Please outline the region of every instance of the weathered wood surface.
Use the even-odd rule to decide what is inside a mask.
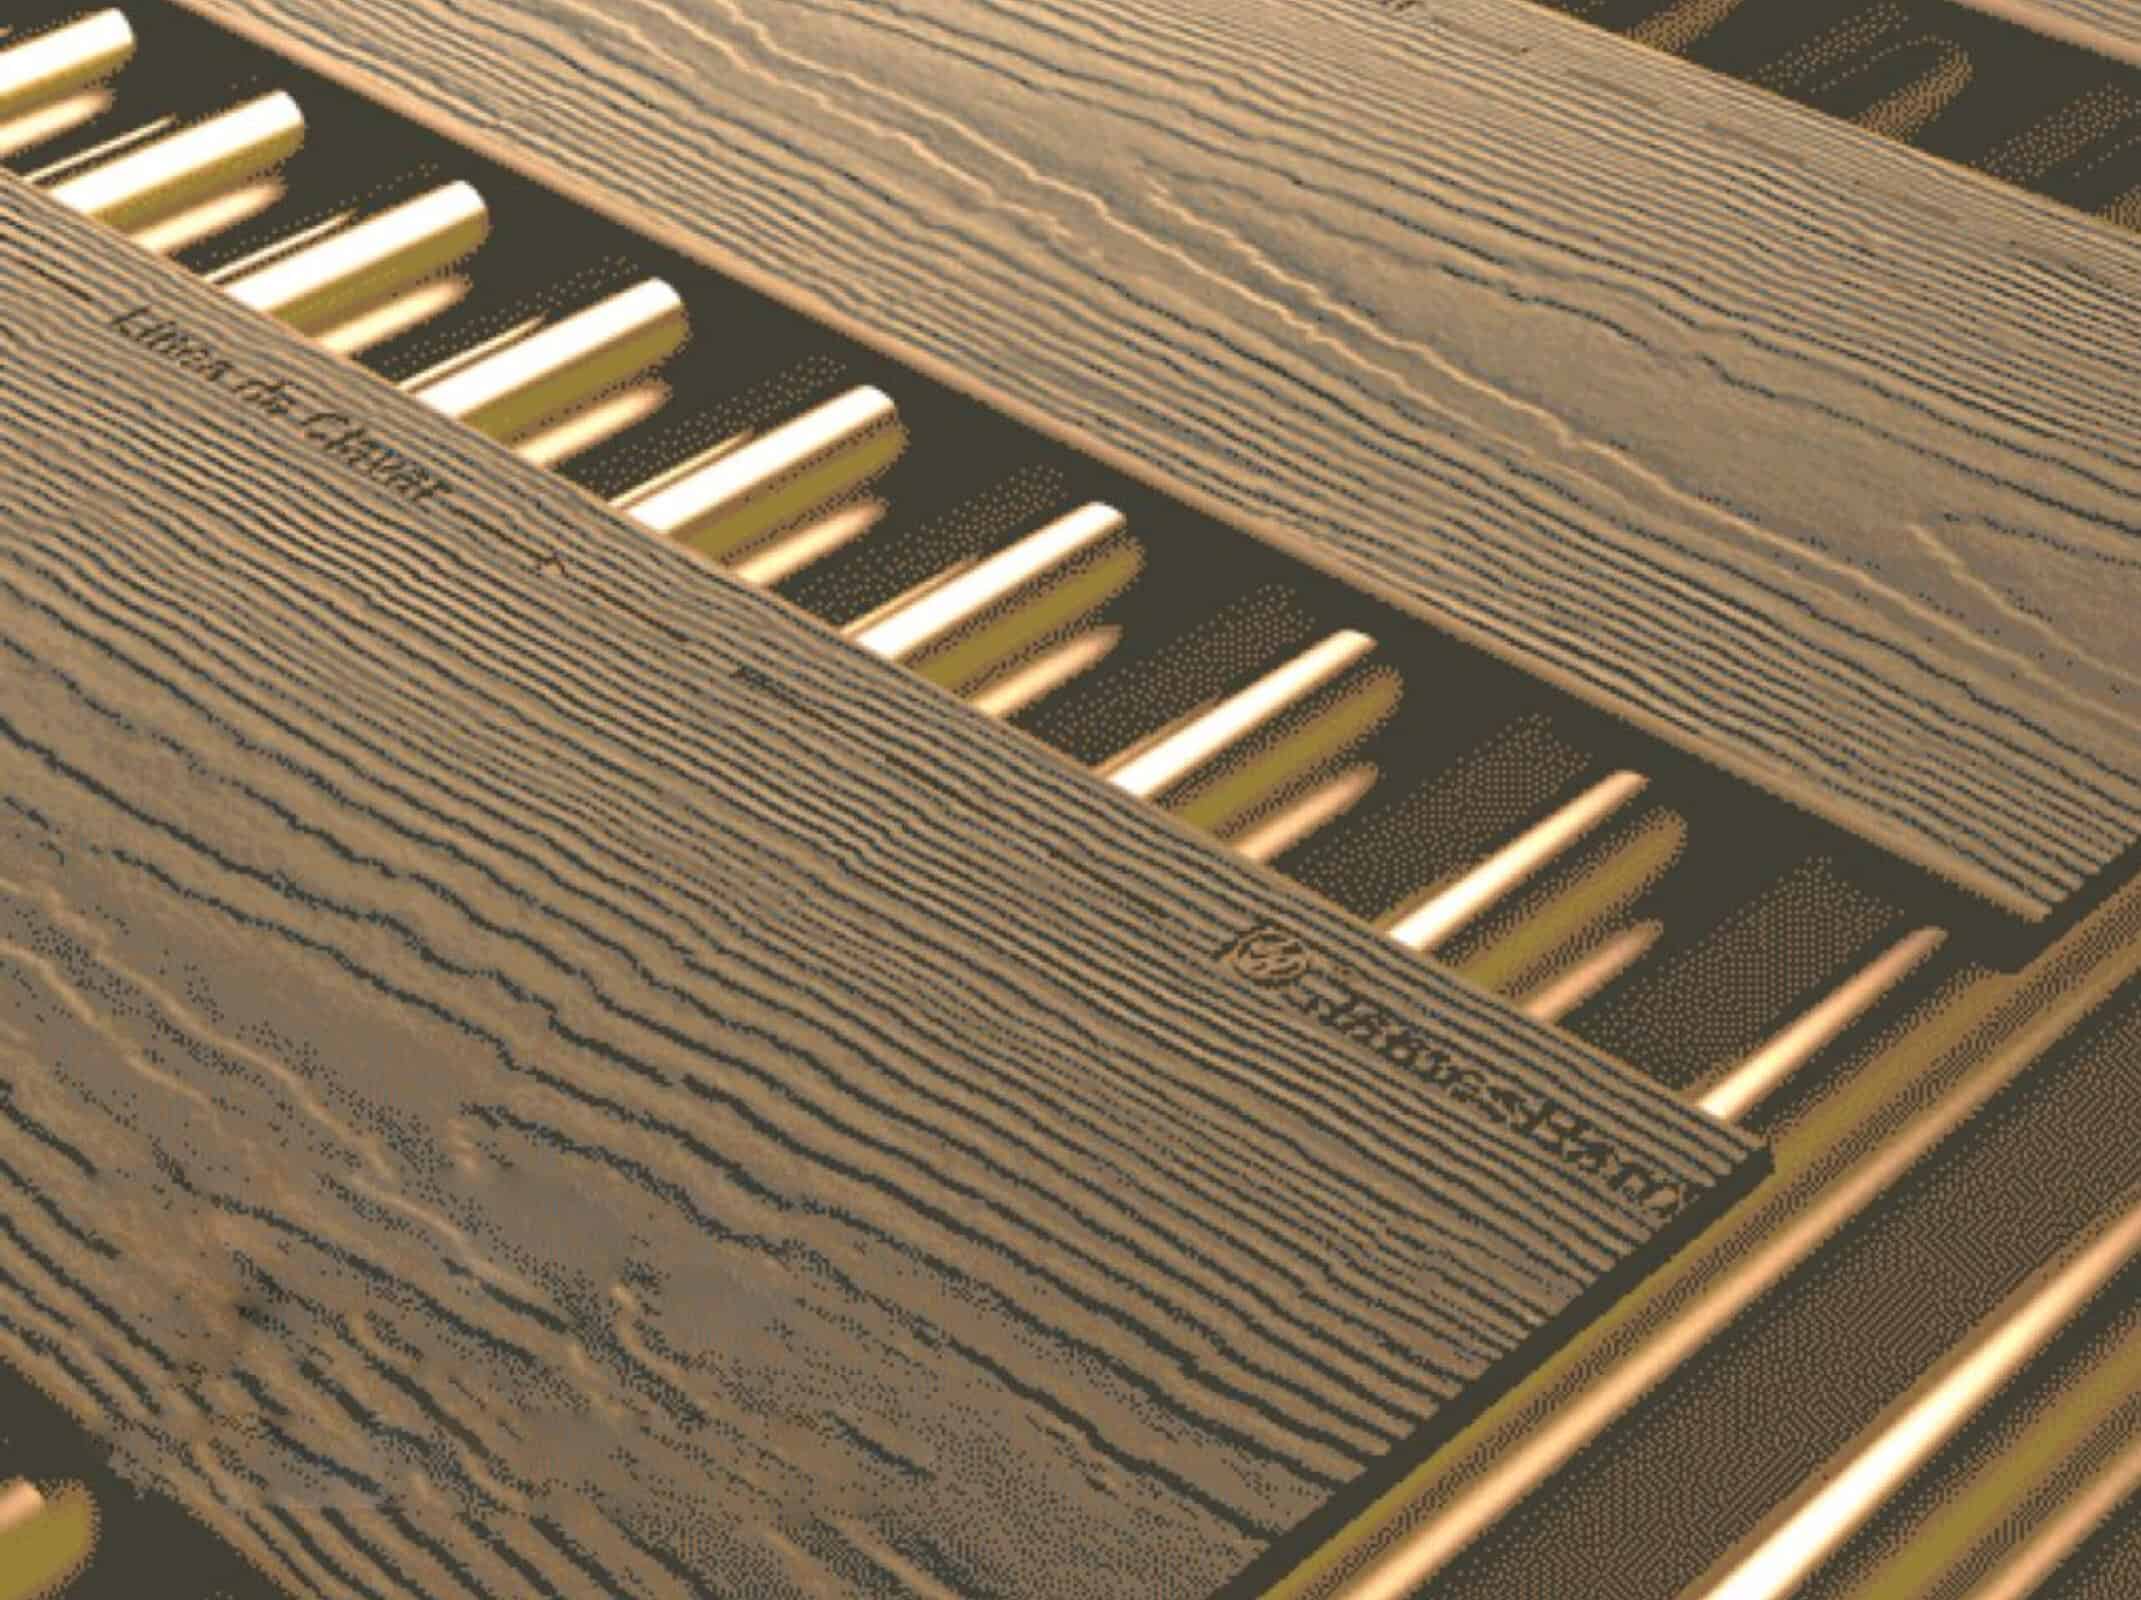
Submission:
[[[1651,1253],[1674,1194],[1633,1202],[1632,1169],[1679,1185],[1685,1226],[1758,1164],[1755,1146],[911,678],[595,508],[554,480],[7,180],[0,184],[0,942],[0,1348],[297,1592],[324,1595],[937,1593],[1108,1597],[1204,1593],[1414,1430],[1571,1298]],[[306,419],[331,409],[412,454],[449,486],[421,507],[320,451]],[[111,327],[136,306],[182,327],[229,367],[185,371]],[[1495,1087],[1589,1120],[1590,1142],[1485,1113]],[[1292,930],[1252,969],[1217,953],[1264,921]],[[1357,997],[1345,1020],[1309,1008],[1341,978]]]
[[[1364,0],[926,0],[642,0],[626,6],[526,0],[184,0],[679,245],[744,270],[1073,440],[1098,447],[1423,608],[1530,665],[2035,916],[2141,836],[2141,574],[2141,249],[2124,233],[1553,13],[1505,0],[1455,0],[1390,12]]]

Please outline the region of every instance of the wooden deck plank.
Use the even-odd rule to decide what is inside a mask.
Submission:
[[[680,1579],[752,1596],[928,1591],[1073,1597],[1208,1592],[1335,1491],[1499,1383],[1526,1336],[1626,1280],[1761,1168],[1759,1148],[976,713],[603,511],[522,461],[8,180],[0,183],[0,1106],[10,1350],[113,1437],[115,1452],[307,1594],[350,1594],[674,1592]],[[448,485],[420,504],[321,450],[320,415],[354,418]],[[187,364],[139,341],[144,316],[192,338]]]

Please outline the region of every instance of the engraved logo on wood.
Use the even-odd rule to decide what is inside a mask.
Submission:
[[[1250,984],[1277,995],[1302,1013],[1373,1050],[1381,1059],[1416,1074],[1476,1118],[1531,1143],[1592,1180],[1617,1203],[1656,1223],[1672,1217],[1690,1198],[1678,1181],[1619,1149],[1608,1134],[1575,1109],[1549,1095],[1482,1065],[1460,1061],[1417,1026],[1349,984],[1349,973],[1287,929],[1260,922],[1218,951],[1220,963]]]

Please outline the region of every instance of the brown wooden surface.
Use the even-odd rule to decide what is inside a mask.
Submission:
[[[187,0],[664,238],[733,265],[1075,440],[1102,448],[1674,737],[2036,916],[2141,835],[2141,651],[2134,627],[2141,470],[2141,252],[2126,234],[1557,15],[1504,0],[1447,0],[1397,13],[1361,0],[1145,0],[1097,5],[656,0],[620,8],[542,0]]]
[[[297,1592],[324,1594],[738,1593],[1201,1594],[1444,1408],[1530,1331],[1651,1248],[1666,1212],[1612,1196],[1590,1155],[1497,1126],[1447,1080],[1460,1068],[1588,1118],[1604,1145],[1683,1186],[1685,1228],[1752,1170],[1754,1146],[954,702],[586,503],[574,491],[8,180],[0,183],[0,657],[0,1349]],[[1217,955],[1259,923],[1278,923],[1446,1060],[1406,1067]],[[421,509],[321,455],[300,424],[332,408],[406,449],[450,485]],[[110,326],[145,305],[233,363],[220,378],[177,369]],[[276,380],[297,410],[274,417],[241,399]]]
[[[1958,0],[1961,4],[2096,50],[2111,58],[2141,64],[2141,7],[2132,0]]]

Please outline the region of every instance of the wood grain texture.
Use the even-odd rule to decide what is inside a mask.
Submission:
[[[2141,65],[2141,7],[2128,0],[1957,0],[1963,5],[2099,52],[2115,60]]]
[[[1681,1187],[1687,1227],[1760,1167],[1758,1148],[913,679],[623,523],[517,459],[8,181],[0,184],[0,1174],[0,1351],[113,1434],[117,1449],[302,1594],[937,1594],[1201,1594],[1428,1420],[1572,1299],[1655,1255],[1662,1215],[1609,1192],[1602,1151],[1640,1160]],[[1405,1020],[1439,1065],[1393,1065],[1391,1048],[1214,959],[1243,930],[1270,921],[1344,971],[1360,1005]],[[302,420],[330,408],[406,449],[451,487],[422,507],[320,455]],[[1589,1139],[1523,1136],[1450,1088],[1444,1067],[1513,1085],[1590,1123]],[[231,365],[180,371],[111,326],[145,304]],[[252,403],[274,381],[299,410],[275,417]]]
[[[2141,835],[2141,649],[2134,627],[2141,489],[2141,251],[2118,231],[1552,13],[1502,0],[1455,0],[1392,15],[1363,0],[632,1],[184,0],[667,240],[748,274],[1066,437],[1125,462],[1558,680],[2033,917],[2058,903]]]

